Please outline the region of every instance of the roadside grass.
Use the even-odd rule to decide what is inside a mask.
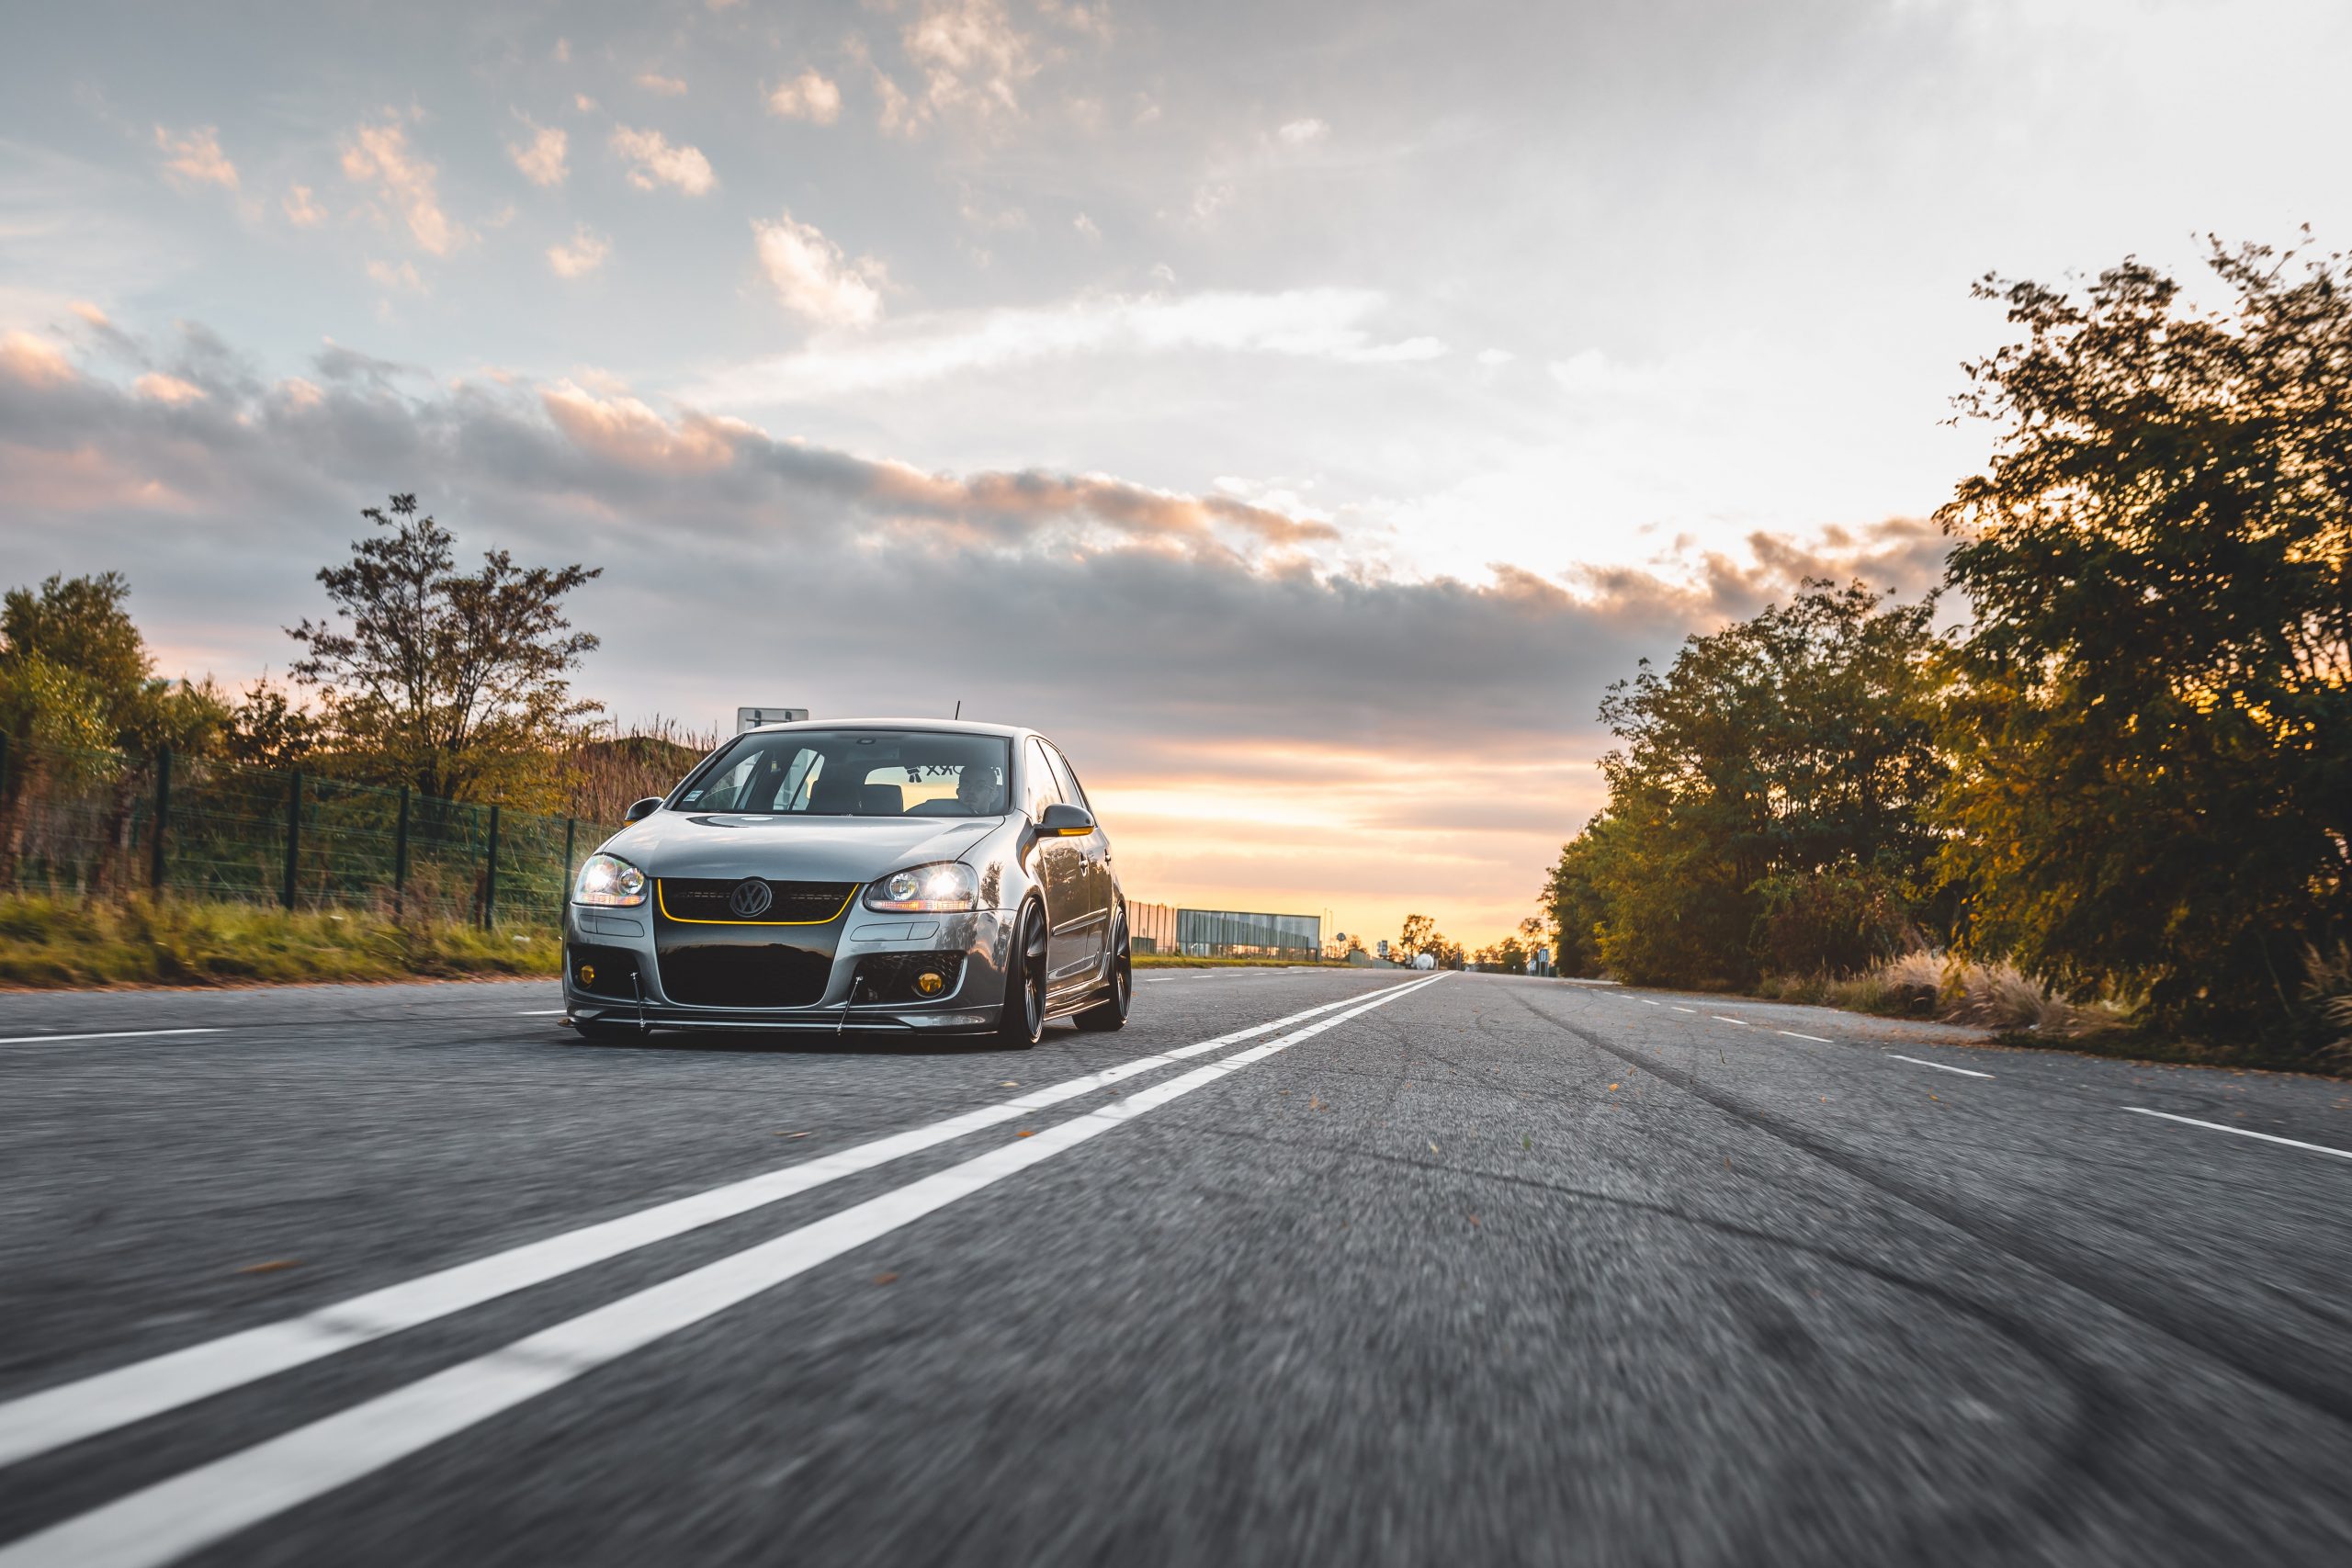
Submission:
[[[2139,1019],[2139,998],[2127,998],[2075,1003],[2007,964],[1954,964],[1939,953],[1921,952],[1902,955],[1860,976],[1767,976],[1753,991],[1763,998],[1829,1007],[1881,1017],[1933,1021],[1984,1028],[1999,1044],[2017,1048],[2067,1051],[2110,1058],[2165,1064],[2296,1072],[2339,1077],[2352,1077],[2352,1053],[2341,1045],[2313,1050],[2250,1042],[2216,1042],[2186,1038],[2150,1027]]]
[[[119,901],[0,895],[0,986],[30,989],[122,986],[202,986],[512,976],[553,976],[560,970],[560,939],[550,928],[503,927],[485,932],[468,923],[401,920],[368,911],[293,911],[254,905],[134,897]]]

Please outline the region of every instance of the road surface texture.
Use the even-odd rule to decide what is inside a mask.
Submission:
[[[0,1564],[916,1563],[2346,1563],[2352,1548],[2352,1088],[2325,1080],[2174,1069],[1984,1047],[1962,1032],[1791,1007],[1493,976],[1207,970],[1148,974],[1124,1033],[1053,1030],[1039,1049],[673,1036],[589,1046],[560,1027],[546,984],[0,997]]]

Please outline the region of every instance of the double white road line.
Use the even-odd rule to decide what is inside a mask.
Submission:
[[[310,1313],[0,1404],[0,1464],[10,1463],[382,1337],[1177,1062],[1319,1017],[1318,1021],[1133,1094],[346,1410],[155,1484],[0,1549],[0,1568],[127,1568],[168,1562],[357,1479],[1170,1102],[1444,977],[1441,975],[1303,1010],[1263,1024],[1078,1077],[953,1118],[474,1261]]]

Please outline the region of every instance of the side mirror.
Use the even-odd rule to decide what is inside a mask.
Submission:
[[[1085,836],[1095,831],[1096,824],[1090,811],[1083,807],[1065,803],[1058,803],[1047,807],[1037,825],[1038,835],[1047,837],[1069,837]]]
[[[626,810],[624,821],[632,824],[646,818],[663,805],[662,797],[648,797],[635,802]]]

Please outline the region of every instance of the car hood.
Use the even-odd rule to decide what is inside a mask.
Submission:
[[[628,828],[605,844],[605,851],[627,859],[651,876],[729,878],[757,875],[777,880],[867,882],[910,864],[962,858],[985,840],[1004,818],[785,817],[663,811]]]

